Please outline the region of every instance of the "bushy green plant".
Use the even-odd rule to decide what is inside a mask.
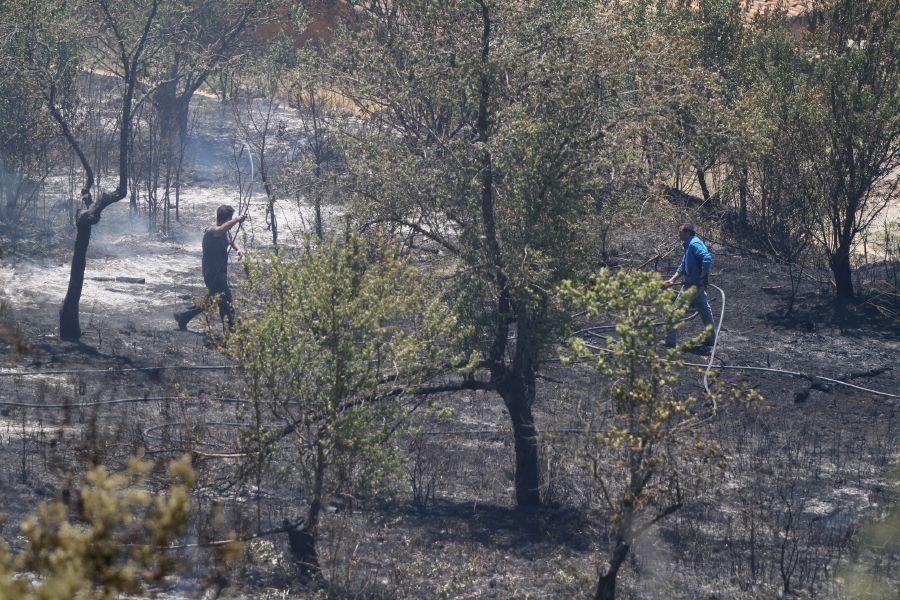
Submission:
[[[605,317],[615,322],[615,333],[598,346],[587,343],[579,337],[571,336],[563,355],[564,360],[593,368],[609,382],[580,407],[586,432],[580,458],[596,487],[604,509],[611,516],[612,544],[608,558],[609,566],[598,582],[596,596],[597,600],[612,600],[615,596],[617,574],[635,541],[655,523],[678,510],[684,502],[680,481],[696,475],[695,463],[724,465],[724,457],[716,441],[703,437],[696,426],[710,403],[719,402],[721,393],[698,397],[683,391],[678,385],[681,368],[677,349],[663,349],[660,345],[661,331],[680,328],[688,309],[686,299],[665,288],[658,274],[639,271],[611,272],[605,268],[584,288],[568,282],[561,286],[560,295],[568,309],[585,311],[588,318]]]
[[[885,576],[876,568],[891,564],[891,555],[896,556],[900,549],[900,506],[896,503],[900,493],[900,467],[894,470],[891,485],[891,508],[884,518],[869,524],[863,528],[862,549],[867,554],[868,564],[858,563],[845,566],[839,573],[836,582],[844,597],[862,600],[884,600],[897,597],[900,587],[896,577]]]
[[[125,593],[139,593],[147,582],[157,581],[176,570],[176,564],[164,549],[185,531],[190,508],[189,491],[195,479],[189,456],[185,455],[168,466],[172,482],[164,493],[153,493],[148,490],[145,480],[153,465],[139,458],[132,459],[126,472],[110,474],[102,465],[91,469],[79,491],[78,511],[73,515],[62,501],[43,503],[21,523],[20,530],[25,541],[24,550],[14,555],[4,544],[0,544],[0,598],[7,600],[106,599]]]
[[[364,238],[352,236],[344,242],[333,240],[314,241],[296,254],[281,253],[251,260],[246,264],[247,280],[243,317],[227,340],[226,352],[240,364],[252,404],[246,441],[260,471],[267,456],[276,451],[291,456],[308,504],[302,527],[289,536],[295,557],[309,568],[317,569],[316,538],[322,509],[338,480],[355,479],[355,483],[374,491],[398,463],[399,452],[389,437],[402,418],[401,401],[404,395],[452,358],[446,354],[449,338],[455,335],[453,318],[427,287],[423,275],[383,246],[367,248]]]

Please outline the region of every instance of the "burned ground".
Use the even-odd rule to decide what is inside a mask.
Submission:
[[[12,285],[11,313],[31,352],[17,355],[7,349],[0,391],[3,401],[36,407],[3,406],[2,454],[3,506],[8,519],[4,534],[14,543],[14,524],[40,500],[61,495],[68,474],[81,472],[85,463],[120,465],[138,450],[156,458],[192,450],[203,477],[196,493],[195,542],[210,538],[203,525],[216,507],[225,506],[233,529],[254,532],[256,501],[262,506],[260,529],[272,529],[295,515],[304,494],[284,479],[289,465],[270,465],[262,491],[240,477],[239,460],[215,456],[236,452],[241,391],[231,370],[122,369],[226,364],[198,326],[188,333],[177,331],[171,316],[189,287],[153,282],[152,271],[130,266],[123,274],[146,277],[147,284],[104,282],[106,293],[134,298],[134,305],[98,309],[88,318],[84,345],[61,343],[54,336],[56,296]],[[898,400],[771,372],[725,372],[722,381],[743,381],[759,390],[766,399],[754,405],[725,406],[707,427],[733,457],[729,469],[689,491],[692,503],[653,530],[626,571],[626,588],[636,597],[769,597],[779,588],[827,598],[835,596],[834,577],[848,561],[866,561],[864,525],[882,516],[892,503],[890,473],[898,442]],[[597,569],[596,550],[605,546],[604,522],[570,457],[573,396],[590,393],[594,383],[557,366],[547,369],[536,414],[543,441],[547,508],[526,514],[512,508],[511,447],[507,418],[499,400],[484,391],[446,395],[439,402],[453,409],[453,416],[436,423],[417,415],[424,432],[408,440],[410,477],[397,476],[386,502],[354,489],[335,499],[325,526],[326,575],[335,593],[373,597],[550,597],[586,593]],[[717,355],[721,364],[768,367],[830,377],[897,394],[897,323],[864,322],[841,333],[825,311],[828,291],[805,283],[793,328],[779,323],[781,270],[716,246],[715,282],[726,291],[726,311]],[[231,578],[231,593],[253,596],[277,589],[303,595],[292,581],[283,535],[251,542],[244,576]],[[200,587],[207,574],[198,566],[184,592]],[[146,242],[155,253],[160,245],[191,255],[173,242]],[[182,283],[196,277],[186,260],[186,270],[174,275]],[[15,371],[49,372],[40,376],[16,376]],[[88,289],[84,300],[102,304]],[[722,300],[713,297],[714,312],[718,315]],[[415,496],[405,479],[417,479]],[[699,390],[697,374],[688,379]]]
[[[201,546],[183,551],[190,567],[164,593],[188,598],[215,584],[234,597],[319,597],[297,582],[283,533],[253,538],[239,567],[223,570],[202,546],[209,541],[278,528],[301,513],[305,493],[293,480],[289,453],[267,465],[259,482],[242,465],[240,433],[247,422],[239,379],[210,340],[200,319],[186,332],[178,331],[171,314],[200,292],[199,235],[216,205],[235,193],[215,170],[226,152],[224,132],[208,124],[198,136],[193,182],[185,188],[183,219],[167,239],[148,234],[143,221],[131,219],[124,204],[105,213],[91,251],[83,300],[84,343],[72,344],[56,339],[57,309],[66,285],[68,230],[63,212],[44,242],[5,256],[3,270],[5,331],[0,382],[0,504],[7,519],[2,534],[15,548],[17,523],[41,501],[65,495],[88,463],[119,467],[138,451],[158,460],[191,451],[201,479],[194,493],[194,518],[185,542]],[[850,565],[862,565],[879,578],[900,572],[897,555],[877,557],[869,550],[867,524],[884,517],[897,500],[891,469],[898,459],[899,399],[825,381],[764,371],[721,370],[718,385],[746,384],[762,393],[762,402],[725,405],[703,426],[731,458],[725,471],[697,464],[696,478],[685,486],[685,508],[652,529],[624,570],[623,591],[634,598],[769,598],[785,592],[803,597],[841,597],[837,579]],[[607,545],[607,521],[573,456],[580,443],[572,406],[600,388],[597,380],[551,361],[540,378],[536,419],[541,438],[546,507],[532,512],[514,509],[512,436],[502,401],[490,392],[462,392],[436,397],[436,406],[451,408],[450,415],[436,420],[423,410],[412,415],[417,430],[405,437],[406,464],[381,491],[347,488],[333,498],[323,525],[322,570],[332,597],[381,598],[512,598],[581,597],[589,595]],[[715,361],[718,366],[766,367],[841,380],[900,396],[900,322],[865,304],[841,327],[832,320],[826,274],[812,269],[801,287],[792,318],[782,316],[789,288],[787,270],[753,254],[713,242],[713,281],[725,291],[725,313]],[[618,266],[641,266],[671,241],[641,225],[618,231],[611,260]],[[673,253],[647,264],[667,276],[674,268]],[[697,371],[686,371],[684,387],[699,394],[703,386]],[[264,247],[265,232],[256,230],[250,246]],[[713,313],[719,317],[723,298],[712,294]]]

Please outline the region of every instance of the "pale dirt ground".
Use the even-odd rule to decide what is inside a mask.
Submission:
[[[192,120],[194,131],[186,162],[190,180],[181,191],[181,223],[173,220],[171,235],[167,237],[148,235],[145,218],[130,216],[127,198],[106,209],[99,224],[93,228],[81,302],[83,328],[110,312],[134,315],[154,327],[172,319],[170,308],[183,304],[185,295],[202,295],[205,290],[200,272],[201,241],[203,229],[214,223],[215,210],[221,204],[239,205],[238,184],[233,180],[234,144],[243,145],[231,114],[222,110],[217,100],[205,97],[195,99]],[[58,257],[21,260],[0,265],[0,292],[15,310],[33,310],[49,302],[61,303],[68,283],[70,253]],[[280,245],[287,246],[299,244],[312,228],[313,212],[311,207],[293,198],[286,198],[276,203]],[[250,199],[249,220],[238,232],[238,243],[250,251],[271,248],[271,234],[266,229],[266,199],[261,184],[257,181]],[[295,112],[281,108],[276,114],[290,131],[300,126]],[[145,285],[95,280],[99,278],[132,277],[145,278]],[[64,181],[52,180],[47,184],[51,194],[64,196]],[[248,157],[245,152],[239,159],[241,170],[249,177]],[[334,207],[326,206],[323,211],[326,219],[334,219]],[[232,274],[237,271],[236,257],[230,258]],[[64,223],[66,216],[60,210],[56,217]],[[157,310],[159,306],[169,307],[164,312]]]
[[[148,298],[141,290],[153,289],[153,303],[172,305],[185,293],[200,293],[203,288],[200,266],[202,230],[213,223],[216,208],[234,194],[224,187],[204,187],[184,191],[182,221],[173,225],[173,234],[169,240],[147,235],[144,220],[133,220],[128,214],[128,204],[115,205],[105,211],[102,221],[96,226],[92,237],[81,303],[83,319],[90,321],[92,314],[110,310],[139,315],[147,311]],[[70,275],[68,261],[45,258],[33,261],[27,260],[0,267],[0,290],[16,309],[30,309],[53,298],[63,299]],[[257,195],[249,211],[250,219],[238,237],[238,242],[250,251],[271,247],[270,235],[264,229],[265,202]],[[279,207],[282,244],[297,243],[305,227],[299,211]],[[95,280],[99,278],[129,277],[144,278],[146,285]],[[232,254],[232,272],[236,266],[236,259]]]

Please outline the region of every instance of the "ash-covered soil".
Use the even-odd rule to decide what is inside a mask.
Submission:
[[[172,313],[203,290],[199,269],[201,233],[220,202],[236,203],[236,189],[222,165],[231,153],[228,123],[210,109],[197,115],[192,180],[182,192],[182,220],[165,239],[147,232],[145,221],[129,216],[127,203],[107,210],[93,237],[82,301],[83,344],[58,342],[56,315],[68,278],[66,245],[71,236],[62,213],[48,244],[32,256],[7,255],[0,271],[6,320],[13,320],[25,343],[25,353],[4,344],[0,362],[0,492],[5,538],[16,547],[16,524],[41,501],[59,496],[68,477],[91,462],[118,467],[139,450],[158,460],[192,450],[200,475],[188,543],[211,539],[210,515],[224,506],[234,530],[272,529],[300,513],[302,491],[290,478],[290,464],[272,464],[262,485],[235,476],[238,432],[246,420],[236,379],[198,318],[187,333],[178,331]],[[799,597],[840,598],[836,579],[848,565],[863,565],[879,577],[900,572],[900,556],[876,556],[867,548],[868,524],[884,517],[897,500],[891,469],[900,459],[900,400],[824,381],[762,371],[722,370],[720,381],[757,388],[765,400],[752,404],[725,404],[705,427],[733,459],[724,473],[698,466],[698,477],[685,485],[686,507],[653,528],[633,553],[620,576],[624,598],[771,598],[785,591]],[[323,523],[322,564],[333,598],[542,598],[589,597],[607,549],[607,515],[600,511],[582,472],[571,459],[578,442],[571,408],[577,397],[593,393],[597,382],[548,362],[535,409],[542,445],[546,508],[525,512],[513,509],[513,450],[508,417],[499,396],[481,391],[447,394],[437,404],[453,408],[451,417],[436,422],[419,413],[423,433],[406,440],[409,469],[434,495],[414,498],[408,476],[399,476],[376,497],[354,489],[334,498]],[[813,272],[802,284],[792,318],[782,318],[790,283],[785,268],[713,241],[713,282],[724,290],[724,312],[715,364],[773,368],[845,381],[900,396],[900,324],[869,305],[857,307],[854,318],[840,325],[833,321],[825,273]],[[242,565],[222,577],[201,550],[186,551],[189,568],[158,597],[198,597],[216,581],[226,597],[268,598],[321,597],[299,584],[282,534],[251,541]],[[671,240],[636,229],[617,232],[615,261],[621,266],[640,265]],[[244,242],[253,250],[267,248],[262,195],[256,194]],[[284,231],[300,233],[309,221],[309,208],[283,203]],[[676,264],[672,254],[648,265],[668,275]],[[701,391],[701,377],[691,371],[685,385]],[[719,318],[723,298],[712,292],[713,313]],[[215,368],[180,371],[185,365]],[[241,271],[232,263],[233,281]]]

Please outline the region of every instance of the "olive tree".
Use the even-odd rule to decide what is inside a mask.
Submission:
[[[99,223],[104,210],[124,198],[127,192],[132,132],[136,100],[147,59],[155,47],[153,40],[160,0],[113,2],[106,0],[89,0],[67,3],[60,3],[41,0],[10,1],[10,12],[4,15],[23,31],[26,38],[27,51],[16,58],[18,67],[34,85],[67,144],[77,157],[83,171],[80,201],[82,207],[75,218],[76,232],[67,291],[59,313],[59,334],[62,339],[77,340],[81,337],[79,309],[92,227]],[[100,165],[89,157],[78,134],[77,125],[83,116],[83,107],[79,104],[78,79],[89,63],[100,66],[117,77],[116,130],[117,185],[96,195],[95,184]]]
[[[0,229],[10,238],[14,239],[21,220],[40,193],[42,184],[51,172],[53,141],[55,137],[55,130],[44,108],[44,103],[39,93],[35,93],[35,81],[28,77],[21,67],[18,57],[29,50],[28,32],[11,20],[5,19],[0,28]],[[6,14],[14,8],[9,0],[1,0],[0,13]]]
[[[159,175],[163,184],[163,225],[167,228],[170,219],[169,210],[174,207],[176,220],[179,216],[181,173],[188,133],[189,106],[194,95],[214,73],[254,51],[262,40],[254,40],[253,35],[259,27],[272,19],[271,6],[267,0],[229,0],[214,2],[191,0],[176,0],[165,2],[160,11],[160,47],[148,69],[149,98],[157,117],[154,121],[160,146]]]
[[[787,265],[791,284],[791,292],[784,314],[789,317],[793,309],[805,261],[814,244],[810,226],[818,199],[810,195],[804,183],[804,174],[808,164],[805,150],[816,136],[816,87],[814,83],[796,75],[805,62],[796,50],[798,41],[791,37],[786,19],[779,13],[757,15],[750,29],[743,68],[745,89],[744,118],[752,130],[746,141],[745,174],[741,183],[739,210],[739,222],[744,233],[774,260]]]
[[[852,255],[857,235],[867,229],[888,204],[898,197],[897,177],[891,175],[900,165],[900,63],[896,58],[900,52],[900,3],[896,0],[820,0],[813,7],[813,18],[819,26],[798,49],[807,63],[798,73],[816,87],[817,121],[812,131],[815,135],[803,152],[807,162],[804,179],[808,194],[815,199],[812,230],[827,257],[835,282],[835,305],[839,313],[856,298],[852,277]]]
[[[900,164],[900,66],[894,58],[900,50],[900,27],[895,16],[900,6],[896,0],[819,0],[809,5],[806,20],[810,30],[796,32],[784,11],[774,10],[757,16],[750,27],[743,68],[748,101],[742,114],[754,125],[748,160],[749,173],[742,204],[742,221],[762,230],[766,244],[787,245],[774,253],[789,257],[804,252],[811,239],[823,251],[833,276],[835,288],[835,308],[840,316],[856,297],[852,276],[853,256],[857,235],[866,231],[889,204],[898,198],[897,178],[893,174]]]
[[[638,72],[643,93],[635,107],[643,114],[639,145],[645,157],[649,185],[660,187],[671,197],[693,200],[687,195],[697,189],[703,205],[717,205],[728,197],[731,175],[744,176],[744,159],[748,129],[744,124],[745,109],[742,105],[742,65],[745,37],[739,0],[705,0],[697,3],[676,2],[632,3],[627,12],[627,25],[631,42],[646,53]]]
[[[465,347],[482,355],[479,372],[459,385],[494,392],[502,399],[510,418],[515,444],[515,493],[519,507],[540,504],[539,442],[533,414],[539,372],[556,336],[561,317],[550,300],[551,291],[562,278],[579,276],[598,260],[603,224],[599,210],[619,197],[612,191],[628,179],[630,156],[613,152],[612,130],[623,98],[617,82],[617,65],[625,64],[616,13],[589,2],[496,2],[492,0],[437,2],[406,0],[389,4],[355,2],[355,18],[336,38],[324,61],[331,89],[353,104],[360,117],[337,141],[348,164],[347,190],[357,224],[364,229],[382,227],[424,241],[442,256],[450,273],[448,293],[462,322],[473,328]]]

